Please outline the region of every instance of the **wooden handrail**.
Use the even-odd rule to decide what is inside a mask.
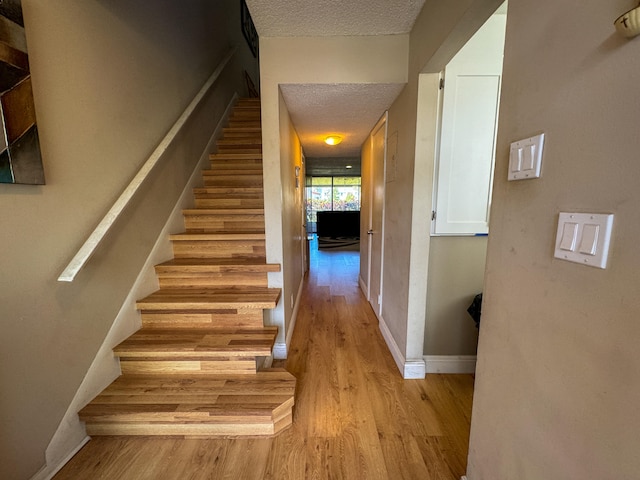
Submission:
[[[228,52],[192,101],[165,136],[114,204],[88,238],[57,279],[62,282],[72,282],[94,252],[99,244],[111,228],[115,222],[164,153],[209,90],[215,83],[235,53],[235,47]]]

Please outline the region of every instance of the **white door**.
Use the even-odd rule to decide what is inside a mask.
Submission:
[[[384,245],[383,237],[385,179],[386,128],[386,114],[375,127],[372,136],[372,158],[370,192],[370,221],[368,233],[369,237],[369,301],[377,316],[381,316],[382,296],[382,261]]]
[[[444,235],[488,234],[488,226],[492,177],[495,153],[495,140],[502,69],[506,15],[493,15],[478,31],[445,68],[440,147],[435,200],[435,220],[431,233]]]

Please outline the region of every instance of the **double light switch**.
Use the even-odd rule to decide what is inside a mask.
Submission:
[[[606,267],[614,214],[560,213],[559,218],[554,257],[603,269]]]
[[[539,178],[541,174],[542,155],[544,143],[544,133],[536,136],[525,139],[512,143],[510,147],[508,181]]]

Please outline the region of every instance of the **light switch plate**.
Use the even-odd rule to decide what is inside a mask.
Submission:
[[[511,143],[510,150],[508,180],[521,180],[539,178],[541,174],[542,155],[544,143],[544,134],[539,135]]]
[[[562,212],[559,216],[555,247],[554,257],[564,260],[602,269],[606,268],[614,214],[566,213]]]

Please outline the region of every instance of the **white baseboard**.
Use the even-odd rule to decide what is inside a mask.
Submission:
[[[49,480],[53,478],[62,468],[69,460],[74,457],[77,452],[89,442],[90,438],[89,436],[85,436],[79,444],[74,447],[58,462],[54,465],[47,464],[30,479],[33,480]]]
[[[368,300],[369,293],[367,284],[361,276],[358,277],[359,285],[366,299]]]
[[[471,374],[475,373],[476,361],[477,357],[474,355],[441,355],[426,355],[424,359],[426,366],[426,373],[459,374]]]
[[[404,379],[424,379],[426,374],[425,363],[423,359],[406,359],[395,341],[382,316],[379,316],[379,327],[387,345]]]
[[[283,360],[287,358],[289,348],[297,319],[304,283],[304,277],[300,283],[297,294],[288,331],[286,333],[286,337],[285,342],[275,342],[273,349],[273,358]]]
[[[33,479],[39,480],[53,477],[88,440],[84,426],[76,413],[120,375],[119,361],[113,356],[113,347],[140,328],[141,323],[140,316],[135,306],[137,299],[142,298],[158,288],[158,281],[153,266],[172,257],[172,251],[169,234],[184,228],[182,210],[193,204],[193,190],[202,180],[202,169],[210,165],[209,154],[215,145],[238,98],[236,93],[228,104],[181,195],[144,264],[129,293],[122,305],[103,343],[68,408],[45,452],[46,465]],[[40,476],[41,472],[54,472],[48,477]],[[73,454],[67,454],[71,449]],[[78,445],[79,439],[83,439]]]

